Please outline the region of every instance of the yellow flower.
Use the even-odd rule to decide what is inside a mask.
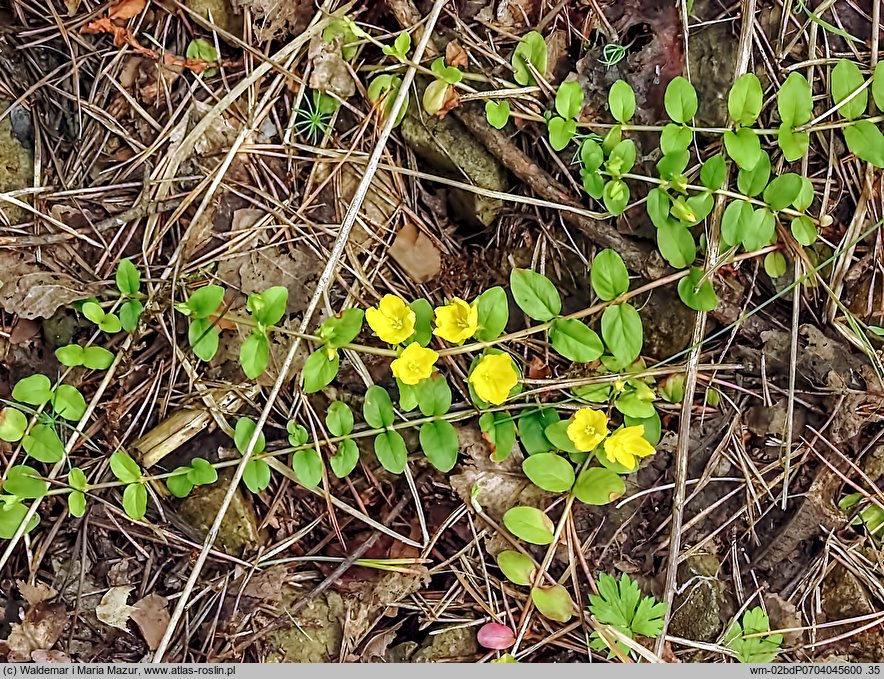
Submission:
[[[604,451],[610,461],[619,463],[629,468],[636,467],[636,458],[641,458],[654,454],[655,449],[644,437],[644,425],[637,425],[619,429],[604,442]]]
[[[478,310],[475,305],[471,305],[459,298],[452,298],[447,305],[435,309],[435,326],[434,335],[453,343],[458,344],[472,337],[478,328]]]
[[[568,437],[579,451],[584,452],[593,451],[608,435],[608,420],[605,414],[598,410],[590,408],[582,408],[575,413],[567,428]]]
[[[434,364],[438,357],[438,353],[422,346],[416,342],[412,342],[402,352],[398,358],[392,361],[391,368],[394,376],[403,383],[409,385],[416,385],[422,380],[431,376]]]
[[[479,398],[491,404],[499,405],[504,402],[513,388],[518,382],[518,376],[509,355],[505,353],[499,354],[490,354],[483,357],[469,376],[469,380]]]
[[[382,298],[377,308],[368,308],[365,313],[366,320],[371,328],[381,340],[390,344],[399,344],[413,334],[415,325],[415,314],[400,297],[388,294]]]

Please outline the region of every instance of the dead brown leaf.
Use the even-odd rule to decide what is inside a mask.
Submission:
[[[453,86],[449,86],[446,92],[446,98],[443,105],[436,114],[437,117],[444,118],[450,111],[459,106],[459,96],[457,91]]]
[[[125,21],[135,17],[141,13],[145,8],[147,3],[146,0],[120,0],[109,9],[108,13],[108,17],[113,20]]]
[[[64,652],[55,650],[36,650],[31,653],[31,658],[35,663],[42,664],[65,664],[72,663],[70,659]]]
[[[170,622],[170,615],[168,609],[168,602],[166,598],[154,593],[138,601],[131,608],[130,617],[137,625],[150,650],[156,650]]]
[[[447,44],[445,54],[445,60],[448,65],[460,68],[466,67],[468,64],[468,54],[458,41],[454,40]]]
[[[335,95],[343,100],[355,95],[356,85],[347,62],[342,58],[341,47],[343,36],[339,35],[330,43],[326,43],[321,36],[315,37],[310,43],[309,55],[312,65],[310,79],[310,87],[315,90]]]
[[[432,239],[411,222],[407,222],[398,232],[389,250],[391,256],[416,283],[424,283],[438,274],[441,269],[441,253]]]
[[[282,2],[278,0],[233,0],[234,7],[241,12],[247,8],[252,16],[255,35],[258,42],[266,42],[285,34],[297,35],[303,32],[314,15],[313,0],[286,0]]]
[[[133,607],[127,604],[129,594],[133,588],[130,586],[118,586],[116,587],[111,587],[101,600],[95,611],[98,620],[112,627],[123,630],[128,630],[128,621],[132,615]]]
[[[64,628],[67,617],[65,606],[60,603],[51,604],[45,601],[30,608],[20,624],[14,622],[11,626],[12,630],[7,640],[7,644],[9,651],[7,658],[10,662],[22,662],[30,660],[32,652],[49,650],[56,643]]]
[[[66,274],[42,270],[27,254],[2,249],[0,253],[0,305],[7,312],[23,319],[49,318],[61,307],[96,294],[96,290],[92,286],[82,284]]]
[[[17,580],[16,583],[18,589],[25,601],[32,607],[55,598],[58,593],[55,589],[41,582],[37,582],[33,585],[21,580]]]

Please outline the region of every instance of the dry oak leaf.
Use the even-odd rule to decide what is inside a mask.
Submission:
[[[110,626],[123,630],[128,630],[127,624],[135,608],[126,604],[129,594],[133,588],[130,586],[118,586],[112,587],[105,593],[95,611],[98,619],[102,622]]]
[[[137,602],[131,608],[130,618],[135,622],[150,650],[156,650],[170,622],[170,615],[168,609],[168,602],[166,598],[155,593],[147,596]]]
[[[441,254],[434,241],[412,223],[408,222],[398,232],[389,250],[389,254],[416,283],[424,283],[437,275],[441,269]]]
[[[124,21],[133,18],[138,15],[143,11],[147,4],[146,0],[120,0],[109,9],[108,13],[108,17],[113,20],[119,20]]]
[[[7,658],[8,662],[22,662],[30,660],[32,652],[49,650],[56,643],[64,628],[67,617],[65,606],[60,603],[53,604],[44,601],[28,610],[20,624],[15,623],[11,625],[11,631],[6,643],[9,650]]]

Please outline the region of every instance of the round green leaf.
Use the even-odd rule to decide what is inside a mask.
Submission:
[[[554,526],[551,519],[543,512],[537,508],[525,506],[518,506],[510,509],[504,514],[503,520],[506,527],[513,535],[529,543],[539,545],[547,545],[551,543],[554,537]]]
[[[304,381],[304,391],[309,394],[317,392],[329,384],[336,377],[339,367],[339,355],[333,351],[330,359],[328,349],[320,348],[309,355],[302,372]]]
[[[791,162],[797,161],[807,153],[809,146],[809,134],[805,132],[796,132],[782,124],[778,130],[777,141],[786,159]]]
[[[601,300],[609,301],[628,291],[629,285],[629,274],[621,256],[615,251],[611,249],[605,249],[598,253],[593,260],[591,268],[591,286]]]
[[[257,494],[261,492],[269,486],[271,479],[271,470],[266,461],[259,459],[252,459],[246,464],[242,478],[243,482],[252,493]]]
[[[601,321],[602,336],[605,344],[611,353],[619,360],[624,363],[632,363],[640,354],[643,343],[643,329],[639,313],[630,304],[620,304],[608,307],[603,313]]]
[[[557,316],[561,310],[561,299],[558,291],[553,283],[543,275],[527,269],[513,269],[510,277],[511,291],[516,302],[525,314],[537,321],[546,322]]]
[[[863,120],[854,123],[844,128],[843,133],[848,147],[858,158],[867,162],[878,168],[884,167],[884,136],[876,125],[870,122]]]
[[[388,431],[382,433],[375,437],[374,444],[374,450],[379,461],[384,468],[391,473],[396,474],[400,474],[404,471],[407,461],[407,449],[404,441],[401,435],[394,431]]]
[[[687,306],[696,311],[707,312],[714,310],[718,302],[717,296],[709,279],[700,284],[700,280],[704,277],[704,271],[700,268],[692,268],[688,276],[680,280],[678,284],[678,292],[681,299]]]
[[[429,461],[441,472],[448,472],[455,466],[459,448],[459,444],[456,430],[450,422],[443,420],[439,420],[431,422],[425,422],[420,429],[419,438],[421,447]]]
[[[560,585],[539,587],[532,587],[531,592],[532,601],[539,612],[545,617],[555,621],[564,623],[569,621],[573,615],[574,605],[567,590]]]
[[[665,223],[657,229],[657,241],[660,252],[670,265],[678,269],[684,268],[690,265],[696,257],[696,246],[693,236],[687,227],[679,223]]]
[[[528,478],[538,487],[549,492],[560,493],[569,491],[574,484],[575,474],[571,463],[555,453],[538,453],[524,459],[522,465],[523,471]]]
[[[594,172],[598,170],[604,161],[604,152],[597,142],[591,139],[587,138],[582,143],[580,155],[584,171],[589,172]]]
[[[70,344],[65,346],[60,347],[55,351],[55,355],[61,364],[70,367],[74,367],[83,365],[84,357],[84,348],[77,344]]]
[[[547,45],[542,35],[536,31],[530,31],[521,38],[513,54],[511,61],[513,68],[515,81],[519,84],[525,86],[537,84],[535,79],[527,64],[531,64],[541,77],[545,77],[547,68],[548,56]]]
[[[668,115],[674,122],[684,124],[689,122],[697,112],[698,104],[697,96],[694,86],[684,77],[679,76],[670,81],[664,95],[664,106]]]
[[[478,329],[474,335],[478,341],[487,342],[496,339],[505,329],[509,316],[508,300],[505,292],[502,287],[496,286],[484,291],[475,301],[478,314]]]
[[[52,398],[51,382],[47,376],[40,374],[34,374],[19,380],[15,385],[12,391],[12,397],[19,402],[38,407],[42,406]]]
[[[84,303],[81,308],[83,315],[89,320],[95,324],[100,326],[105,316],[105,313],[100,305],[95,302],[90,301]]]
[[[166,485],[171,494],[175,497],[180,498],[187,497],[195,485],[189,480],[188,475],[191,467],[183,466],[177,468],[173,471],[173,475],[166,479]]]
[[[139,483],[134,483],[129,485],[124,489],[123,498],[123,504],[124,510],[129,517],[135,520],[140,520],[146,515],[147,501],[147,493],[145,487]]]
[[[42,478],[41,474],[35,469],[26,465],[15,465],[8,470],[6,478],[3,482],[2,487],[4,492],[21,498],[32,499],[43,497],[48,490],[49,486],[48,482]]]
[[[754,73],[746,73],[735,81],[731,88],[728,98],[728,109],[731,119],[737,124],[743,126],[750,126],[756,121],[761,112],[763,104],[763,92],[760,82]]]
[[[572,490],[576,498],[587,504],[601,506],[613,502],[623,495],[625,491],[625,485],[623,479],[616,473],[610,469],[603,467],[592,467],[581,472]]]
[[[670,210],[671,200],[667,192],[661,188],[653,188],[648,194],[646,204],[648,214],[655,226],[659,228],[670,223]]]
[[[786,274],[787,268],[787,263],[783,254],[779,252],[771,252],[766,255],[763,263],[765,271],[771,278],[778,278]]]
[[[489,124],[496,129],[501,130],[507,123],[510,116],[510,107],[508,101],[494,101],[488,100],[485,105],[486,118]]]
[[[772,213],[766,208],[755,209],[750,219],[745,224],[742,242],[743,246],[746,251],[752,251],[760,249],[770,244],[775,232],[775,219]]]
[[[245,455],[249,444],[255,433],[257,427],[257,423],[246,417],[239,418],[235,426],[234,437],[235,446],[240,453]],[[259,433],[254,447],[252,453],[257,455],[263,452],[266,446],[266,441],[263,432]]]
[[[111,313],[105,314],[98,324],[99,329],[107,333],[111,334],[119,332],[122,328],[122,324],[118,317]]]
[[[806,247],[812,245],[817,239],[818,235],[816,227],[811,219],[806,216],[801,216],[792,220],[790,227],[793,237],[802,245]]]
[[[91,370],[105,370],[111,366],[116,356],[111,351],[99,346],[90,346],[85,348],[83,352],[82,365]]]
[[[320,327],[318,333],[325,341],[328,346],[336,349],[344,346],[354,340],[361,330],[364,317],[364,310],[357,308],[348,308],[339,315],[327,319]]]
[[[628,204],[630,196],[630,192],[627,184],[621,180],[618,179],[607,182],[604,187],[602,198],[606,208],[612,215],[621,215],[626,208]]]
[[[218,473],[214,466],[205,459],[197,457],[192,460],[190,470],[188,474],[188,478],[193,485],[208,485],[214,483],[218,478]]]
[[[812,113],[812,95],[810,86],[804,75],[794,70],[784,82],[777,93],[777,105],[781,120],[784,125],[791,128],[805,124],[810,120]]]
[[[764,191],[763,198],[770,208],[775,211],[780,211],[790,206],[794,201],[798,199],[803,187],[802,177],[794,173],[785,173],[774,178]]]
[[[378,429],[389,427],[394,423],[394,411],[389,394],[384,388],[377,385],[372,385],[366,392],[363,407],[363,415],[367,424],[373,428]]]
[[[485,438],[492,450],[492,460],[498,462],[507,458],[512,452],[516,439],[516,430],[514,421],[508,413],[496,413],[486,412],[479,419],[480,428]]]
[[[359,460],[359,448],[355,441],[351,439],[345,439],[339,443],[336,453],[328,460],[333,472],[337,478],[344,478],[348,476],[356,466]]]
[[[64,384],[60,384],[53,393],[52,406],[57,415],[69,421],[77,421],[81,419],[86,412],[87,406],[85,399],[79,391],[71,385]]]
[[[42,424],[36,424],[23,440],[22,445],[27,454],[31,457],[41,462],[53,464],[61,460],[65,455],[64,445],[53,428]]]
[[[406,345],[413,341],[425,347],[429,344],[432,338],[432,323],[434,312],[433,308],[429,301],[423,298],[418,298],[407,305],[415,312],[415,330],[412,336],[403,343]]]
[[[439,416],[446,414],[450,410],[452,399],[451,390],[444,375],[438,373],[428,379],[422,380],[416,387],[416,392],[421,413],[426,417]]]
[[[291,446],[296,447],[303,445],[307,442],[310,436],[306,428],[299,424],[293,420],[289,420],[286,425],[287,437]]]
[[[80,468],[73,467],[68,474],[68,485],[75,490],[84,491],[88,490],[88,481],[86,475]]]
[[[859,68],[853,61],[846,59],[841,59],[832,71],[831,84],[831,92],[835,103],[839,104],[846,99],[864,84],[864,78]],[[851,120],[863,116],[866,110],[868,102],[868,90],[864,89],[855,96],[848,102],[840,105],[837,111],[847,119]]]
[[[496,560],[499,567],[505,577],[516,585],[527,586],[531,585],[535,569],[535,565],[532,559],[526,555],[514,550],[504,550],[496,555]]]
[[[256,330],[251,333],[242,344],[239,357],[241,366],[247,377],[251,379],[255,379],[263,373],[267,366],[269,359],[269,342],[266,335]]]
[[[569,144],[576,134],[577,129],[575,120],[566,120],[557,116],[549,120],[548,125],[548,134],[551,147],[556,151],[561,151]]]
[[[612,115],[615,120],[623,124],[627,123],[632,117],[635,111],[636,106],[634,93],[629,84],[622,80],[618,80],[612,86],[609,91],[608,100],[610,110]]]
[[[317,451],[311,448],[296,451],[292,458],[292,468],[294,472],[301,484],[308,488],[313,488],[319,485],[322,478],[322,461]]]
[[[584,94],[581,85],[575,81],[568,81],[561,84],[557,91],[555,99],[555,107],[558,114],[565,119],[573,119],[578,117],[583,107]]]
[[[0,504],[0,538],[5,539],[12,539],[18,530],[28,513],[28,508],[20,502],[12,502],[5,504]],[[38,514],[34,514],[25,529],[25,534],[34,529],[40,523],[40,518]]]
[[[664,155],[685,152],[689,147],[693,137],[693,132],[689,127],[673,123],[668,123],[662,128],[660,139],[660,148]]]
[[[188,341],[195,355],[200,359],[207,362],[212,360],[218,350],[220,334],[218,330],[210,319],[193,317],[190,321],[188,332]]]
[[[71,491],[68,496],[68,508],[71,516],[77,517],[81,517],[85,514],[86,506],[86,498],[84,493],[80,491]]]
[[[793,206],[800,211],[806,211],[811,205],[814,198],[814,190],[813,185],[807,177],[801,176],[801,189],[797,197],[793,202]]]
[[[735,132],[726,131],[723,138],[726,150],[728,154],[741,169],[751,170],[755,167],[761,156],[762,152],[759,137],[751,130],[747,128],[741,128]]]
[[[753,208],[748,202],[741,200],[737,200],[728,204],[724,211],[722,218],[721,231],[722,240],[729,246],[737,245],[741,243],[749,221],[753,218]]]
[[[553,450],[555,447],[544,434],[546,427],[559,421],[559,414],[552,408],[541,408],[536,410],[527,410],[522,412],[518,419],[518,436],[523,449],[527,455],[532,455]]]
[[[285,313],[288,297],[288,289],[282,286],[274,286],[260,293],[254,293],[248,296],[247,307],[257,322],[266,326],[274,325],[280,321]]]
[[[115,278],[116,287],[122,295],[129,296],[136,295],[139,291],[141,283],[141,276],[139,271],[129,259],[122,259],[119,264],[116,271]]]
[[[185,305],[190,309],[192,318],[206,319],[218,310],[223,300],[225,291],[223,287],[216,285],[208,285],[198,289],[191,294]]]
[[[703,164],[701,168],[700,177],[702,185],[709,189],[714,191],[720,189],[724,182],[726,174],[726,162],[724,158],[721,154],[716,154],[709,157]]]
[[[560,319],[553,320],[550,330],[550,340],[553,347],[560,355],[573,361],[584,363],[594,361],[602,355],[604,347],[597,333],[580,321],[575,319]]]
[[[557,420],[547,425],[544,431],[545,436],[556,449],[571,453],[576,453],[580,452],[571,440],[566,431],[571,420]]]
[[[748,196],[752,197],[761,193],[767,185],[771,171],[771,164],[770,159],[767,153],[762,151],[755,166],[751,170],[747,169],[740,169],[737,182],[739,190]]]
[[[20,411],[11,407],[4,407],[0,412],[0,440],[8,442],[15,442],[21,439],[27,427],[28,421],[26,416]]]
[[[138,482],[141,478],[141,471],[137,463],[125,451],[118,451],[111,455],[110,462],[111,471],[121,483],[130,484]]]
[[[341,401],[334,401],[329,406],[327,410],[325,419],[326,425],[330,433],[334,436],[345,436],[351,433],[354,427],[354,416],[349,406],[345,403]]]

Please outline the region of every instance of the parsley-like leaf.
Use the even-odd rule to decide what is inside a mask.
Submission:
[[[663,626],[663,619],[666,609],[666,603],[657,602],[653,597],[643,597],[637,583],[624,573],[618,580],[607,574],[601,573],[597,583],[599,595],[590,595],[590,610],[601,623],[613,626],[631,638],[637,635],[656,637],[661,633]],[[603,638],[594,632],[591,647],[597,650],[604,650],[608,646]],[[628,653],[628,649],[623,648],[624,653]]]
[[[772,662],[779,652],[783,639],[782,634],[769,634],[761,636],[754,636],[770,631],[770,624],[768,616],[761,607],[756,607],[745,612],[741,622],[734,621],[725,636],[725,644],[735,652],[739,661],[743,663],[767,663]]]

